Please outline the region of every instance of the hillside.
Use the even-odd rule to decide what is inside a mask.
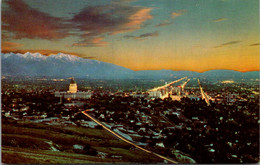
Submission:
[[[102,129],[87,128],[74,126],[47,125],[36,123],[19,121],[18,122],[4,118],[2,126],[2,163],[21,164],[32,164],[72,163],[116,163],[114,162],[123,163],[161,163],[163,160],[139,150],[131,148],[131,146],[124,142],[114,137],[104,130]],[[79,147],[84,146],[83,150]]]

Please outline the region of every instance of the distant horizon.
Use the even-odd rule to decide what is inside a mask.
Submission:
[[[114,64],[115,65],[123,67],[127,69],[129,69],[136,72],[139,71],[159,71],[163,70],[176,71],[184,71],[193,72],[202,73],[210,71],[219,70],[234,71],[243,73],[250,72],[260,72],[260,70],[244,71],[235,70],[229,69],[213,69],[200,72],[199,71],[185,70],[179,70],[165,69],[161,69],[153,70],[155,69],[145,70],[134,70],[120,65]],[[47,55],[45,54],[43,54],[39,52],[23,52],[25,53],[19,52],[0,52],[4,54],[11,53],[17,54],[18,53],[22,54],[31,53],[33,54],[38,53],[44,56],[56,55],[60,53],[73,56],[79,57],[83,59],[86,59],[100,61],[95,59],[89,58],[83,58],[77,55],[64,53],[63,52],[59,52],[55,54],[52,53]],[[107,63],[113,64],[114,63],[106,62]],[[103,62],[105,61],[101,61],[99,62]]]
[[[95,0],[58,0],[54,1],[50,0],[22,0],[16,1],[8,0],[4,0],[1,7],[2,15],[2,30],[1,34],[2,38],[2,52],[39,52],[47,55],[53,53],[61,52],[76,55],[83,58],[87,58],[110,63],[125,67],[135,71],[146,70],[155,70],[168,69],[178,71],[185,70],[189,71],[202,72],[219,69],[233,70],[241,72],[255,71],[259,71],[259,0],[253,0],[248,1],[240,0],[212,0],[208,1],[202,0],[189,0],[185,1],[173,0]]]

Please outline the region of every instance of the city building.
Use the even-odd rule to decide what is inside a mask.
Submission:
[[[69,93],[77,93],[77,85],[75,80],[74,79],[73,77],[71,80],[71,82],[69,88],[68,94]]]
[[[56,91],[55,93],[55,97],[65,98],[76,99],[87,99],[91,98],[92,94],[90,91],[84,92],[86,91],[79,91],[77,90],[77,86],[76,81],[72,78],[69,86],[69,90],[67,92],[63,91]]]
[[[149,92],[149,97],[157,98],[161,98],[162,97],[162,93],[159,91],[149,91],[148,94]]]

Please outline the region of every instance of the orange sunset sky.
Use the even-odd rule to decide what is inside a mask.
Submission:
[[[162,69],[181,70],[186,70],[202,72],[215,69],[228,69],[240,71],[259,71],[259,0],[153,0],[54,0],[2,0],[2,53],[11,52],[21,53],[30,52],[38,52],[45,55],[56,54],[60,52],[98,60],[115,64],[134,70],[158,70]]]

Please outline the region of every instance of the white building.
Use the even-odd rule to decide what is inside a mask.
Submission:
[[[68,94],[69,93],[77,93],[77,85],[73,77],[71,80],[71,82],[69,88]]]
[[[149,91],[148,94],[149,92],[149,97],[157,98],[161,98],[162,97],[162,93],[159,91]]]
[[[71,80],[71,82],[69,86],[69,90],[67,92],[63,91],[59,92],[61,91],[56,91],[55,93],[55,97],[61,97],[59,98],[65,97],[63,98],[79,99],[86,99],[91,98],[92,94],[90,91],[85,92],[83,91],[79,91],[77,90],[77,86],[76,82],[73,77]]]

